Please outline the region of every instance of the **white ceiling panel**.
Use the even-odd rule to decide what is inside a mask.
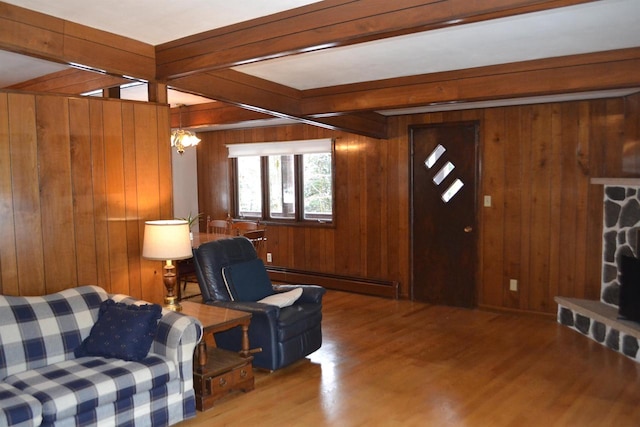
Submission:
[[[317,2],[318,0],[244,0],[240,1],[218,0],[47,0],[3,0],[4,2],[112,33],[121,35],[153,45],[156,45],[194,34],[252,19]]]
[[[235,67],[235,70],[301,90],[397,77],[463,69],[506,63],[640,46],[640,27],[637,23],[640,16],[640,0],[609,0],[489,21],[452,27],[361,44],[324,50]]]
[[[60,71],[68,68],[68,66],[63,64],[59,64],[9,52],[0,50],[0,88],[6,87],[12,85],[44,75]]]

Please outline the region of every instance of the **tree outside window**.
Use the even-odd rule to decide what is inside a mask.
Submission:
[[[261,172],[261,158],[258,156],[248,156],[237,158],[237,178],[236,180],[238,188],[238,213],[240,217],[262,217],[262,211]]]
[[[317,153],[282,153],[259,156],[240,156],[236,157],[234,182],[236,198],[236,217],[252,217],[261,219],[288,222],[302,222],[306,221],[323,222],[331,222],[333,212],[333,165],[331,152],[321,152]],[[294,148],[295,144],[289,144]]]
[[[304,219],[331,219],[333,205],[332,182],[332,162],[330,153],[321,153],[319,154],[307,154],[302,156],[303,168]]]

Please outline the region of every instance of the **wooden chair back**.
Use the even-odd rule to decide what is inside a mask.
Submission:
[[[214,234],[228,235],[232,234],[229,224],[227,220],[212,220],[208,218],[207,223],[207,233]]]
[[[258,230],[258,222],[242,221],[240,222],[236,222],[231,224],[231,228],[232,232],[231,234],[239,236],[240,235],[245,235],[249,231]]]
[[[258,229],[245,232],[243,236],[250,240],[254,247],[256,251],[259,258],[265,260],[266,256],[266,229]]]

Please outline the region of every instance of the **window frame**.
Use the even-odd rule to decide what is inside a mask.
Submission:
[[[262,207],[262,213],[258,216],[239,215],[238,161],[236,156],[229,158],[229,175],[231,202],[231,217],[240,220],[258,220],[262,223],[314,226],[333,226],[335,222],[335,208],[336,204],[335,181],[336,177],[335,166],[335,143],[332,139],[330,148],[331,162],[331,219],[315,218],[304,218],[304,177],[303,154],[319,154],[317,153],[282,153],[282,155],[293,155],[294,163],[294,199],[295,212],[293,217],[289,218],[271,217],[269,179],[269,157],[279,154],[259,154],[260,160],[260,167]]]

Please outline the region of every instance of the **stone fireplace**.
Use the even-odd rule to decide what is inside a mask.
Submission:
[[[619,280],[618,263],[621,255],[626,255],[638,258],[638,233],[640,229],[640,187],[634,187],[605,185],[603,228],[603,260],[601,294],[601,301],[608,304],[618,307],[619,289]]]
[[[618,261],[621,255],[639,257],[640,207],[640,179],[606,178],[592,179],[592,184],[604,184],[602,253],[603,259],[600,301],[584,300],[575,298],[555,297],[558,304],[558,322],[573,329],[594,340],[639,362],[640,323],[618,319],[619,283]]]

